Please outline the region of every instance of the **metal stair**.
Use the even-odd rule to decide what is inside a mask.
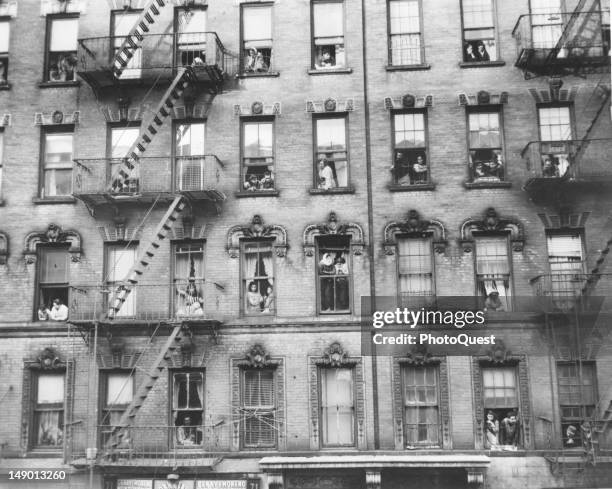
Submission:
[[[150,27],[155,21],[155,17],[160,15],[160,11],[165,5],[165,0],[150,0],[137,20],[115,55],[113,66],[113,72],[116,77],[119,78],[139,47]]]

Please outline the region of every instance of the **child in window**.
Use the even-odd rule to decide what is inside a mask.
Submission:
[[[253,281],[248,284],[248,290],[246,295],[246,299],[247,313],[251,313],[260,312],[263,299],[261,295],[258,291],[257,284]]]
[[[245,190],[248,191],[256,191],[260,189],[260,183],[256,175],[252,174],[247,176],[247,181],[245,181],[244,186]]]

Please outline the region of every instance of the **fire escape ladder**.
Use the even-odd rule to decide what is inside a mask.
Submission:
[[[609,87],[604,84],[600,83],[595,90],[601,90],[604,92],[600,96],[601,102],[595,115],[591,121],[583,137],[575,150],[575,154],[572,162],[577,169],[581,159],[591,140],[591,136],[602,115],[608,107],[608,102],[610,98],[611,91]]]
[[[148,371],[144,380],[139,386],[132,400],[122,415],[118,423],[113,428],[109,438],[104,447],[105,451],[109,452],[115,449],[120,449],[124,446],[129,449],[130,437],[129,429],[151,390],[164,369],[167,361],[170,357],[173,351],[179,348],[182,337],[182,330],[183,326],[181,324],[174,326],[168,338]]]
[[[593,46],[593,42],[596,36],[601,33],[601,18],[593,18],[593,13],[599,11],[599,2],[595,0],[580,0],[577,6],[571,14],[559,39],[556,45],[551,51],[548,56],[547,63],[553,62],[567,45],[569,43],[574,47],[584,48]],[[590,1],[591,5],[589,9],[585,11],[585,5]]]
[[[149,31],[149,26],[155,22],[155,17],[160,14],[160,10],[165,6],[165,2],[170,0],[150,0],[135,23],[134,26],[126,37],[116,54],[113,63],[113,72],[116,77],[119,78],[139,47],[145,36]]]

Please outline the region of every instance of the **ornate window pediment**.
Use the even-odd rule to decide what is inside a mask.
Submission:
[[[425,108],[433,106],[433,95],[417,96],[410,94],[406,94],[399,97],[393,97],[389,96],[384,98],[384,108],[387,110],[397,110],[406,109]]]
[[[255,369],[270,368],[274,368],[280,365],[280,361],[276,359],[272,359],[265,349],[261,344],[254,344],[247,352],[244,358],[235,362],[235,365],[242,368],[251,368]]]
[[[438,253],[443,253],[447,245],[445,228],[441,222],[434,220],[428,220],[422,219],[416,210],[410,210],[407,215],[405,221],[393,221],[387,224],[384,229],[384,239],[383,246],[386,255],[394,255],[396,249],[398,236],[405,236],[417,238],[432,236],[434,249]]]
[[[68,112],[64,112],[57,110],[52,113],[35,113],[34,121],[34,125],[38,126],[63,125],[61,124],[70,125],[78,125],[80,118],[80,111]]]
[[[25,366],[32,369],[49,370],[65,370],[67,366],[67,362],[60,357],[60,356],[53,348],[47,347],[42,350],[36,357],[35,359],[25,361]]]
[[[240,251],[240,238],[274,238],[273,246],[277,257],[285,257],[288,248],[287,233],[286,229],[279,225],[265,225],[260,215],[254,215],[250,224],[246,225],[237,225],[229,229],[227,239],[227,249],[231,258],[238,258]]]
[[[474,94],[470,94],[460,93],[458,96],[458,101],[459,105],[498,105],[507,104],[508,100],[508,92],[493,93],[483,90],[482,90]]]
[[[239,116],[272,116],[281,115],[281,102],[274,102],[270,104],[265,103],[260,101],[256,101],[248,105],[244,106],[239,104],[234,105],[234,115]]]
[[[6,233],[0,232],[0,265],[4,265],[7,263],[8,255],[8,236]]]
[[[473,232],[486,234],[509,233],[511,240],[512,250],[516,252],[523,252],[524,242],[524,233],[522,224],[516,218],[505,218],[499,217],[495,209],[491,207],[486,210],[482,219],[476,219],[472,218],[468,219],[461,225],[460,232],[460,243],[465,253],[469,253],[473,250],[474,242]]]
[[[322,357],[315,359],[315,364],[319,366],[330,367],[334,368],[349,367],[353,366],[357,363],[357,359],[349,357],[348,352],[343,348],[339,342],[334,342],[329,347],[324,350]]]
[[[81,257],[81,238],[78,232],[71,230],[63,230],[60,226],[51,223],[46,231],[31,232],[25,238],[24,254],[27,264],[35,263],[36,259],[38,244],[57,243],[70,243],[69,253],[73,262],[79,262]]]
[[[85,13],[87,4],[87,0],[41,0],[41,16],[45,16],[50,14],[73,13]]]
[[[349,235],[351,238],[351,247],[354,255],[361,255],[365,246],[364,241],[364,233],[362,227],[358,224],[350,222],[344,223],[338,223],[337,217],[335,212],[330,212],[326,223],[316,224],[312,224],[306,227],[303,233],[303,245],[305,256],[313,256],[315,248],[315,238],[318,236],[341,235]]]
[[[330,97],[322,101],[307,101],[306,106],[306,112],[313,113],[318,113],[351,112],[355,110],[355,104],[353,99],[338,100]]]

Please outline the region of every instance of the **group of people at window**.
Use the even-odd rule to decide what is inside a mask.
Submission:
[[[349,286],[349,268],[347,260],[347,252],[342,250],[330,249],[325,248],[320,250],[319,270],[320,286],[320,309],[322,313],[347,311],[350,309]]]
[[[253,192],[270,190],[274,190],[275,186],[274,174],[270,168],[266,166],[262,167],[250,166],[244,178],[243,189],[248,192]]]
[[[464,43],[464,62],[486,62],[491,61],[491,57],[489,53],[486,48],[485,43],[481,40],[477,40],[475,41],[468,41]]]
[[[570,167],[569,156],[566,154],[546,154],[542,156],[542,176],[546,178],[560,178],[566,176]]]
[[[504,415],[493,410],[488,410],[486,416],[485,424],[486,442],[489,449],[515,449],[519,446],[520,424],[516,411],[509,411]],[[502,415],[504,416],[500,421],[499,419]]]
[[[394,182],[399,185],[416,185],[428,183],[429,179],[428,166],[426,160],[426,155],[424,151],[404,151],[398,150],[395,154],[395,159],[394,164],[391,168],[394,178]]]
[[[266,73],[269,71],[271,58],[271,48],[264,48],[258,49],[254,47],[249,47],[245,56],[244,69],[244,73]]]
[[[246,310],[247,314],[258,314],[256,313],[268,314],[272,313],[274,308],[274,291],[272,283],[268,280],[256,280],[249,282],[246,297]]]
[[[60,298],[55,298],[50,306],[43,303],[39,307],[37,315],[39,321],[66,321],[68,318],[69,311],[67,306],[64,304]]]
[[[319,156],[317,164],[317,189],[328,190],[334,188],[346,187],[348,185],[348,181],[346,169],[346,161],[338,161],[334,159],[334,153],[327,153],[323,156]]]

